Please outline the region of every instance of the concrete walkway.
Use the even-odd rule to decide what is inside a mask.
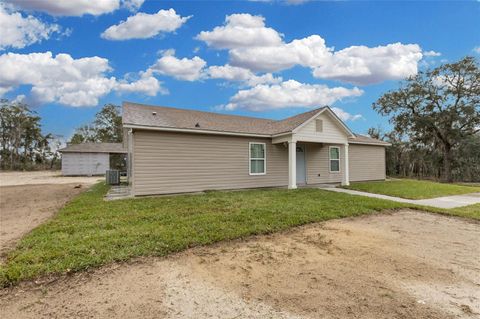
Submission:
[[[405,203],[409,203],[418,205],[429,206],[439,208],[443,208],[447,209],[460,207],[480,203],[480,193],[475,193],[460,195],[448,196],[429,199],[413,200],[379,194],[365,192],[353,190],[340,188],[320,188],[324,190],[332,191],[370,197],[377,198],[399,202]]]

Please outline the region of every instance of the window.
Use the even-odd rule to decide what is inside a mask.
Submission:
[[[340,170],[340,148],[331,146],[329,149],[330,167],[330,172],[339,172]]]
[[[255,143],[251,142],[249,145],[249,175],[262,175],[266,174],[266,143]]]
[[[316,132],[323,132],[323,120],[316,120]]]

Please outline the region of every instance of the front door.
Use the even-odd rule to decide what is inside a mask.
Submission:
[[[302,145],[297,145],[296,150],[296,181],[299,185],[306,184],[306,175],[305,154],[305,147]]]

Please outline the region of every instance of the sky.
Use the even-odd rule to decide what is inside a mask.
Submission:
[[[354,132],[364,133],[371,127],[389,128],[388,119],[378,115],[371,106],[383,93],[398,88],[401,80],[422,70],[458,60],[467,55],[480,57],[480,2],[455,1],[451,2],[335,1],[269,0],[257,1],[69,0],[0,0],[0,97],[27,103],[42,117],[42,131],[69,138],[77,127],[91,122],[103,105],[109,102],[120,105],[124,101],[276,119],[280,119],[326,105],[330,106]]]

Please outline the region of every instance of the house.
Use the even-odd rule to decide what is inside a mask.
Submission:
[[[293,189],[300,185],[311,185],[329,183],[348,185],[350,181],[385,180],[385,147],[391,144],[365,136],[354,134],[335,114],[328,106],[320,108],[281,120],[274,120],[157,106],[150,106],[126,102],[123,105],[123,124],[129,156],[129,177],[133,195],[144,195],[194,192],[208,190],[266,187],[286,187]]]
[[[59,150],[62,154],[62,175],[66,176],[83,175],[91,176],[94,175],[104,175],[106,171],[110,169],[110,164],[112,155],[123,155],[127,153],[122,143],[84,143],[80,144],[68,144],[66,147]]]

